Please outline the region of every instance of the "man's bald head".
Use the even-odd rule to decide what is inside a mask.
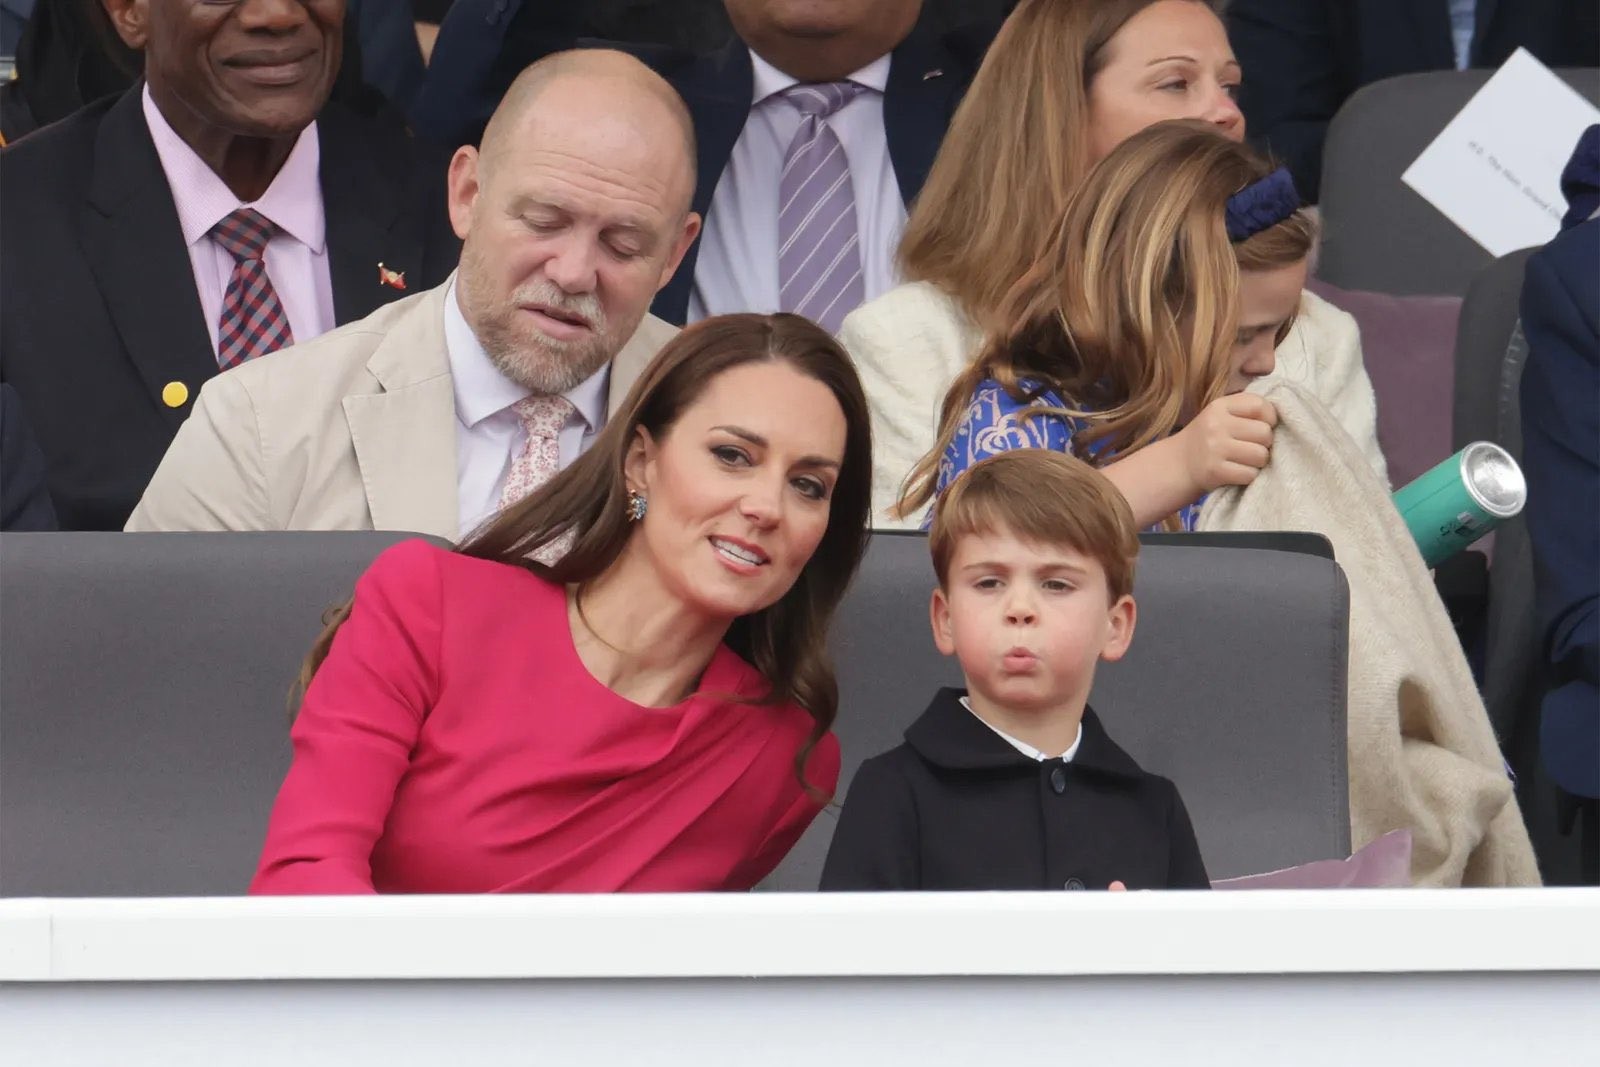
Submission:
[[[691,210],[695,179],[693,133],[686,107],[670,86],[638,61],[618,52],[587,50],[556,54],[522,72],[498,108],[479,147],[462,146],[452,160],[448,182],[451,222],[464,243],[455,292],[461,311],[490,359],[506,377],[537,393],[561,394],[596,373],[631,337],[656,293],[667,283],[698,233],[700,220]]]
[[[692,118],[681,96],[666,80],[632,55],[609,49],[575,49],[552,54],[525,68],[512,83],[488,123],[479,148],[481,169],[491,168],[509,145],[527,136],[530,124],[537,124],[542,113],[557,111],[568,121],[585,121],[588,115],[632,119],[642,137],[659,141],[664,153],[660,158],[663,165],[681,164],[682,213],[687,214],[696,181],[696,144]],[[675,153],[669,146],[669,132],[676,145]]]

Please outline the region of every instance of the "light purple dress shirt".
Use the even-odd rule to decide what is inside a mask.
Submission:
[[[213,351],[217,348],[222,303],[234,265],[233,257],[208,235],[216,224],[240,207],[252,207],[281,228],[268,244],[264,257],[267,273],[287,315],[296,343],[308,341],[337,325],[326,242],[325,212],[319,174],[320,152],[316,122],[305,129],[264,195],[252,203],[242,202],[172,128],[158,110],[147,86],[143,93],[143,112],[174,200]]]

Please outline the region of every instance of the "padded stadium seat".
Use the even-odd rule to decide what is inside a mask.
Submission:
[[[1450,454],[1453,371],[1461,297],[1446,295],[1400,295],[1340,289],[1321,279],[1312,279],[1307,288],[1356,318],[1362,359],[1372,385],[1377,409],[1377,433],[1392,487],[1404,486]]]
[[[1521,460],[1520,380],[1528,349],[1519,326],[1519,302],[1525,268],[1531,248],[1495,260],[1474,279],[1463,302],[1455,357],[1453,439],[1454,452],[1477,440],[1493,441]],[[1538,658],[1533,599],[1533,568],[1525,521],[1519,516],[1495,530],[1489,581],[1484,657],[1483,693],[1492,724],[1503,740],[1509,737],[1521,715],[1535,714],[1539,696],[1536,666]]]
[[[344,597],[368,562],[401,534],[79,534],[0,535],[0,896],[199,895],[242,893],[255,866],[268,811],[288,761],[286,697],[324,610]],[[1291,535],[1154,539],[1139,566],[1141,621],[1131,656],[1102,672],[1095,696],[1119,741],[1147,766],[1180,781],[1214,877],[1249,873],[1347,852],[1344,702],[1347,589],[1320,538]],[[843,694],[839,731],[846,752],[845,783],[862,758],[892,746],[938,684],[960,682],[954,664],[936,655],[925,622],[932,573],[920,534],[879,534],[839,620],[835,645]],[[833,825],[825,813],[765,888],[814,890]]]
[[[1491,255],[1401,181],[1401,175],[1494,72],[1478,70],[1429,72],[1396,77],[1365,86],[1350,97],[1330,123],[1325,143],[1320,205],[1323,229],[1317,276],[1341,288],[1400,294],[1464,294],[1476,273],[1490,264]],[[1587,100],[1600,99],[1600,69],[1571,69],[1556,71]]]
[[[1146,535],[1136,578],[1139,618],[1131,652],[1121,663],[1101,666],[1092,700],[1112,736],[1145,767],[1174,779],[1182,791],[1213,879],[1251,874],[1349,853],[1346,721],[1348,586],[1324,539],[1311,535]],[[836,730],[844,752],[839,799],[862,760],[894,746],[940,685],[960,685],[959,668],[934,649],[927,619],[934,578],[924,537],[918,533],[878,532],[838,619],[833,646],[842,695]],[[825,810],[762,889],[809,890],[817,885],[837,815]]]
[[[411,535],[391,533],[103,533],[0,534],[0,896],[226,895],[244,893],[255,867],[272,801],[289,762],[287,702],[291,684],[328,608],[348,596],[357,577],[381,550]]]

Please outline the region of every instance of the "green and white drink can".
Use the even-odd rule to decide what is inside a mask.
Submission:
[[[1428,566],[1433,568],[1477,540],[1505,520],[1520,513],[1526,502],[1526,481],[1517,463],[1502,447],[1490,442],[1480,441],[1471,444],[1395,493],[1393,499]]]

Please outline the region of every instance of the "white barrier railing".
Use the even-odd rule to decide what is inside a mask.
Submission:
[[[1182,1063],[1502,1063],[1600,1051],[1600,890],[1546,890],[1145,893],[435,897],[0,901],[0,1050],[5,1063],[266,1063],[287,1055],[297,1063],[575,1063],[930,1064],[987,1062],[1009,1046],[1052,1060],[1090,1055],[1123,1064]]]

